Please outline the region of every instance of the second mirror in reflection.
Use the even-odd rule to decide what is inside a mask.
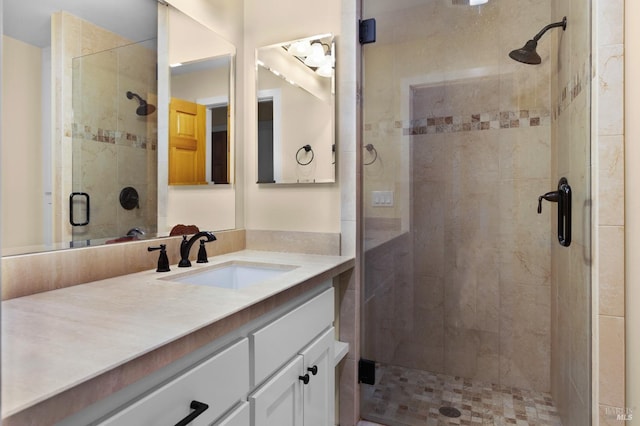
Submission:
[[[335,181],[335,44],[332,34],[324,34],[276,44],[257,49],[256,55],[257,73],[258,183],[319,183]]]
[[[233,151],[231,114],[232,110],[232,84],[235,50],[235,46],[205,27],[177,11],[172,11],[170,18],[171,33],[169,55],[171,70],[171,93],[169,127],[169,185],[232,184],[233,170],[232,155]]]

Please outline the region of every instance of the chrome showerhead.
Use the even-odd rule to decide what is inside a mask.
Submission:
[[[136,110],[136,114],[140,116],[146,116],[152,114],[156,109],[154,105],[149,104],[137,94],[130,91],[127,91],[126,95],[128,99],[133,99],[134,97],[138,100],[139,106]]]
[[[566,29],[567,23],[567,19],[565,16],[562,21],[550,24],[546,26],[532,39],[526,42],[526,43],[522,48],[511,51],[509,55],[511,58],[519,62],[536,65],[541,63],[541,59],[536,50],[538,41],[550,28],[562,27],[564,32]]]

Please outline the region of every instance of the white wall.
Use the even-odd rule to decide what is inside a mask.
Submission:
[[[270,185],[257,185],[256,148],[257,129],[256,122],[256,83],[255,48],[316,34],[331,33],[339,35],[341,27],[341,2],[337,0],[323,2],[274,0],[267,2],[252,0],[241,2],[230,0],[169,0],[170,4],[209,28],[215,28],[216,32],[234,44],[237,48],[236,67],[237,71],[236,100],[235,152],[238,159],[236,163],[236,228],[325,232],[340,232],[340,183],[330,184],[280,186]],[[223,201],[218,199],[218,194],[193,191],[192,196],[184,200],[185,211],[197,210],[204,202],[219,206]],[[165,229],[170,229],[177,216],[172,219],[167,215]],[[159,123],[159,139],[162,139],[163,124]],[[166,199],[166,203],[173,208],[174,201]],[[163,203],[163,196],[159,193],[159,203]],[[159,230],[162,231],[162,223],[159,216]],[[164,149],[159,142],[159,150]],[[160,156],[159,165],[163,162]]]
[[[258,0],[246,0],[244,18],[245,25],[244,52],[244,60],[246,64],[243,83],[244,87],[245,152],[244,163],[246,184],[245,205],[245,225],[247,229],[257,229],[324,232],[340,232],[340,183],[331,184],[297,185],[257,185],[256,148],[256,109],[255,105],[256,71],[254,65],[256,48],[318,34],[331,33],[339,36],[341,29],[341,2],[337,0],[318,2],[307,0],[292,1],[276,0],[266,2]],[[340,68],[340,57],[338,57],[336,68]],[[337,45],[341,42],[338,36]]]
[[[42,53],[41,49],[3,35],[3,62],[5,66],[2,73],[2,123],[12,123],[2,127],[2,164],[2,247],[17,247],[43,244],[42,202],[44,194],[43,189],[41,160],[42,156],[41,121],[42,88],[41,83],[42,61]]]

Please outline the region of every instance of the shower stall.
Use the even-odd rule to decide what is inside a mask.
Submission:
[[[361,415],[365,419],[386,425],[463,424],[514,424],[519,421],[539,425],[589,425],[591,416],[590,171],[590,96],[590,2],[583,0],[490,0],[486,2],[450,0],[362,0],[362,19],[376,19],[377,41],[362,47],[362,188],[364,280],[362,307],[362,357],[375,364],[375,382],[361,385]],[[513,60],[508,54],[526,43],[529,49],[525,63]],[[561,177],[571,191],[571,202],[559,200]],[[540,56],[540,64],[529,55],[533,49]]]
[[[72,245],[77,246],[99,242],[113,242],[136,238],[143,234],[155,234],[157,229],[157,115],[156,111],[157,85],[156,71],[157,55],[156,40],[152,39],[73,58],[72,98],[73,120],[71,125],[72,141],[72,193],[69,204]]]

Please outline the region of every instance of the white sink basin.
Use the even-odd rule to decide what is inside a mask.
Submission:
[[[261,283],[267,280],[284,274],[296,268],[295,266],[287,265],[261,264],[250,262],[233,261],[211,267],[203,271],[183,274],[178,276],[163,278],[167,280],[191,284],[239,290]]]

